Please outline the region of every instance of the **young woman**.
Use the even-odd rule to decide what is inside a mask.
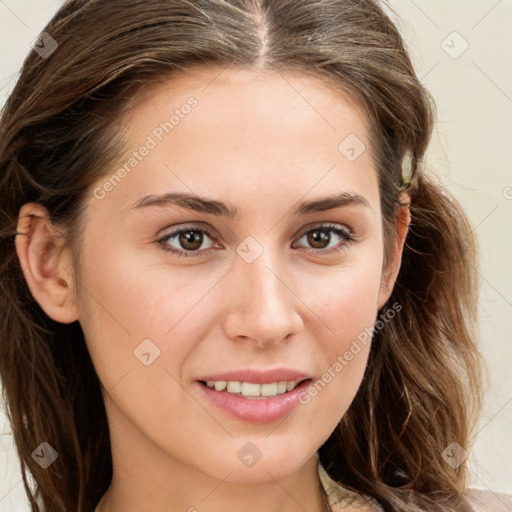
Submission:
[[[378,510],[397,512],[499,510],[508,497],[469,490],[465,455],[480,402],[480,359],[475,343],[476,292],[475,243],[466,217],[455,199],[429,177],[422,163],[434,123],[434,101],[418,80],[399,33],[377,0],[70,0],[51,20],[23,67],[21,76],[3,111],[0,127],[1,259],[1,305],[0,374],[32,511],[71,512],[279,511]]]

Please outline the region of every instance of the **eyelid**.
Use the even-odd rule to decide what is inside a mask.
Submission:
[[[190,225],[186,224],[177,227],[171,228],[165,228],[162,234],[157,235],[157,242],[173,237],[183,232],[192,231],[197,231],[206,233],[214,241],[218,236],[217,232],[210,227],[206,225],[200,224],[192,224]],[[170,229],[166,232],[165,229]]]
[[[329,228],[342,230],[352,237],[356,238],[356,234],[352,228],[345,224],[336,223],[327,221],[319,221],[321,222],[314,223],[302,229],[297,233],[301,233],[294,238],[299,239],[303,236],[310,231],[317,229],[324,229],[328,230]]]

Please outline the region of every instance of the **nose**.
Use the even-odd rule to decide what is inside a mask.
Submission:
[[[282,254],[270,255],[269,250],[265,250],[255,261],[249,263],[237,257],[225,286],[228,291],[224,296],[227,300],[223,324],[225,334],[231,339],[250,342],[260,347],[266,347],[286,341],[303,328],[303,324],[300,314],[300,307],[303,303],[294,290],[294,286],[289,274],[285,271]]]

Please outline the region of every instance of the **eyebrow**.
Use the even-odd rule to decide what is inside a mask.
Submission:
[[[130,209],[137,210],[149,207],[168,207],[174,205],[188,210],[220,216],[232,219],[239,213],[237,208],[223,202],[193,194],[179,193],[167,193],[160,195],[148,195],[139,199],[132,205]],[[345,191],[331,196],[303,202],[299,203],[291,212],[293,216],[305,215],[318,212],[322,212],[338,208],[352,206],[363,206],[371,209],[372,208],[367,199],[360,195]]]

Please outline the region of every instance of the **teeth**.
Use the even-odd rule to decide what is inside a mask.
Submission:
[[[241,391],[241,382],[233,381],[229,381],[227,384],[227,391],[231,393],[240,393]]]
[[[217,391],[225,391],[234,394],[240,394],[246,397],[271,397],[291,391],[298,385],[298,381],[282,381],[262,384],[234,381],[207,381],[206,384],[208,387]]]
[[[245,382],[241,383],[241,394],[244,396],[250,397],[254,397],[261,396],[260,389],[261,391],[261,385],[256,383],[252,383]]]
[[[215,389],[218,391],[222,391],[226,388],[227,384],[227,382],[225,381],[216,381],[214,384]]]
[[[277,393],[280,394],[285,393],[287,390],[287,382],[285,381],[279,381],[277,384]]]
[[[288,381],[287,384],[287,391],[290,391],[296,387],[297,383],[296,381]]]
[[[266,384],[262,384],[260,387],[260,395],[263,396],[276,396],[277,394],[277,382],[273,382],[275,383]]]

